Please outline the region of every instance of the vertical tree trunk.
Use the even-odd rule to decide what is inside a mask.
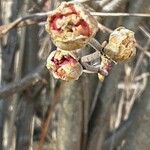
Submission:
[[[2,73],[1,74],[1,85],[4,85],[12,81],[13,77],[14,61],[14,56],[16,51],[17,45],[17,30],[15,29],[13,29],[3,38],[1,42],[2,46],[1,45],[2,51],[2,59],[3,57],[1,64]],[[2,144],[0,148],[9,150],[10,146],[13,150],[12,144],[11,142],[13,138],[10,136],[13,134],[10,134],[14,131],[11,125],[10,127],[9,125],[13,124],[12,119],[12,113],[14,110],[10,108],[12,108],[13,98],[13,97],[10,98],[12,101],[12,102],[2,101],[1,102],[1,107],[2,109],[0,115],[2,115],[0,121],[1,119],[1,138],[2,138],[0,143]],[[5,24],[9,23],[16,19],[17,18],[18,2],[17,0],[2,0],[1,3],[1,11],[2,23]]]
[[[97,83],[97,78],[94,77],[96,76],[90,77],[85,76],[87,75],[83,75],[78,81],[70,82],[66,83],[68,82],[62,83],[64,84],[63,89],[61,92],[61,100],[60,98],[61,105],[60,112],[59,110],[58,125],[57,142],[58,146],[57,149],[60,150],[80,150],[86,148],[86,144],[88,133],[88,123],[90,115],[90,110],[91,100],[94,96],[95,90]]]
[[[33,148],[33,138],[34,120],[34,115],[35,111],[34,108],[36,104],[36,102],[32,96],[32,89],[27,89],[20,98],[20,100],[19,98],[20,104],[18,112],[17,129],[16,146],[16,150],[32,150]],[[22,69],[22,76],[26,75],[27,74],[32,71],[36,67],[38,63],[38,59],[37,55],[39,47],[38,43],[38,26],[34,27],[33,26],[31,27],[27,27],[26,30],[24,30],[21,38],[24,38],[24,47],[21,48],[24,48],[24,57]],[[27,5],[24,11],[27,11],[30,6],[30,1],[27,0]]]
[[[103,145],[105,138],[106,135],[108,130],[109,130],[109,123],[110,111],[112,103],[115,93],[117,89],[117,85],[119,80],[120,80],[120,76],[122,71],[121,67],[117,66],[115,66],[112,70],[109,77],[106,78],[103,84],[103,86],[99,95],[99,97],[93,114],[90,125],[90,129],[88,143],[88,150],[92,150],[93,148],[97,150],[102,150]]]
[[[129,128],[125,138],[125,142],[123,146],[122,150],[149,150],[150,148],[150,114],[150,80],[148,80],[148,84],[146,89],[140,98],[139,98],[137,103],[138,103],[135,111],[136,115],[133,119],[133,122],[131,127]]]
[[[61,99],[62,103],[59,114],[58,125],[58,135],[57,133],[58,142],[57,140],[58,145],[57,149],[60,150],[80,150],[81,145],[81,141],[83,124],[83,105],[82,101],[83,101],[82,95],[82,91],[81,84],[80,85],[81,80],[78,81],[65,83],[63,84],[65,84],[63,88],[65,89],[61,92],[62,94]]]

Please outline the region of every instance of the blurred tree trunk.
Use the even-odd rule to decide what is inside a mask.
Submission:
[[[21,96],[20,94],[19,104],[19,108],[17,116],[17,124],[16,122],[17,129],[16,146],[16,150],[32,150],[33,148],[33,138],[34,120],[35,106],[36,101],[32,95],[33,91],[32,87],[31,89],[27,89]],[[24,76],[28,74],[30,72],[35,69],[38,64],[38,58],[37,56],[39,47],[38,43],[38,26],[33,26],[35,27],[26,27],[26,29],[24,28],[21,32],[21,40],[24,42],[20,42],[25,46],[20,45],[21,49],[23,49],[23,59],[22,72],[22,76]],[[28,0],[26,0],[23,7],[24,7],[23,12],[25,12],[32,6],[30,1]],[[25,15],[25,13],[22,14]]]
[[[92,115],[92,117],[90,121],[90,126],[89,130],[90,130],[89,134],[88,143],[88,150],[92,150],[93,148],[97,150],[102,150],[103,145],[106,136],[109,131],[110,116],[110,112],[113,101],[117,88],[118,81],[120,80],[120,76],[122,72],[121,66],[114,66],[111,73],[110,74],[105,80],[102,87],[100,92],[98,98],[95,109]],[[107,86],[108,85],[110,86]]]
[[[82,133],[83,119],[83,105],[82,100],[83,102],[82,93],[82,89],[80,84],[81,80],[73,82],[65,83],[64,83],[65,85],[63,86],[64,90],[62,92],[62,98],[61,96],[62,103],[59,114],[58,125],[58,132],[57,136],[58,140],[58,149],[63,150],[71,150],[69,149],[75,150],[79,150],[81,146]]]
[[[1,69],[2,69],[1,78],[2,80],[1,85],[3,85],[7,84],[13,80],[14,76],[13,77],[14,65],[14,59],[15,53],[17,49],[17,31],[16,29],[12,29],[1,41],[2,54],[2,58]],[[14,131],[14,128],[9,127],[12,123],[12,114],[14,110],[13,109],[13,97],[9,98],[6,98],[12,100],[11,102],[5,101],[1,101],[1,105],[2,111],[0,114],[1,116],[2,114],[1,118],[0,116],[1,120],[0,124],[1,128],[1,136],[2,138],[0,143],[2,144],[1,147],[1,148],[5,150],[5,149],[9,150],[11,146],[13,149],[14,143],[12,143],[13,139],[11,136]],[[5,24],[9,23],[16,19],[17,18],[18,8],[18,1],[16,0],[1,0],[1,11],[2,23]]]
[[[133,122],[131,126],[128,130],[126,134],[126,136],[124,140],[123,148],[121,149],[126,150],[149,150],[150,148],[150,113],[150,79],[148,79],[146,88],[144,92],[139,98],[137,102],[135,102],[136,106],[134,111],[135,115],[134,119],[133,117]]]
[[[61,107],[59,112],[58,123],[57,143],[58,145],[57,149],[60,150],[78,150],[82,149],[86,147],[86,142],[88,134],[88,123],[90,115],[90,112],[91,98],[94,97],[95,89],[97,84],[95,76],[91,77],[84,75],[82,75],[84,76],[77,81],[72,82],[64,83],[63,88],[61,92]],[[84,143],[85,145],[82,144]]]

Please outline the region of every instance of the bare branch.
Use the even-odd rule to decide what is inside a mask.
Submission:
[[[20,92],[28,88],[29,87],[34,85],[39,82],[44,81],[43,78],[46,74],[47,73],[45,68],[43,67],[45,66],[40,66],[37,71],[36,71],[33,73],[31,73],[25,77],[21,80],[20,81],[16,81],[13,83],[11,83],[7,85],[4,87],[0,88],[0,95],[1,99],[3,97],[7,97],[17,92]]]
[[[0,26],[0,38],[6,34],[7,32],[13,28],[18,27],[22,27],[24,26],[36,24],[40,22],[46,21],[46,19],[47,15],[51,14],[51,11],[47,12],[44,12],[32,14],[24,17],[19,18],[13,22],[9,24]],[[124,16],[137,17],[150,17],[150,14],[138,13],[109,13],[95,12],[91,12],[91,15],[98,16],[113,17],[111,16],[116,17],[122,16],[126,17]]]
[[[43,13],[37,13],[23,17],[17,19],[13,22],[9,24],[0,26],[0,37],[1,37],[7,33],[7,32],[13,28],[18,27],[24,27],[22,26],[32,25],[46,20],[47,15],[48,15],[52,12],[47,12]]]
[[[140,30],[143,31],[143,32],[150,40],[150,34],[143,26],[139,26]]]
[[[110,17],[148,17],[149,19],[150,15],[150,14],[142,13],[111,13],[97,12],[91,12],[91,15],[96,16]]]
[[[105,11],[109,12],[107,11],[113,11],[118,10],[116,9],[120,7],[119,6],[123,5],[126,1],[127,0],[111,0],[110,2],[103,6],[102,10]]]
[[[124,121],[120,127],[104,142],[104,149],[109,149],[112,143],[113,143],[113,146],[115,146],[120,143],[125,135],[126,132],[129,128],[133,122],[133,120],[129,118],[128,120]]]

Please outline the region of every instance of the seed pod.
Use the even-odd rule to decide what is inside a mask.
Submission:
[[[110,34],[110,35],[108,44],[107,44],[105,53],[112,59],[116,61],[117,62],[125,61],[130,59],[135,56],[136,52],[136,48],[135,45],[136,41],[134,36],[134,32],[133,32],[129,30],[124,27],[120,27],[116,29]]]
[[[50,35],[54,43],[58,48],[68,51],[79,49],[84,47],[88,42],[96,33],[98,29],[98,24],[96,20],[80,3],[66,2],[62,2],[60,6],[49,15],[47,19],[46,28],[47,31]]]
[[[82,74],[82,70],[83,70],[81,65],[78,61],[76,56],[74,52],[71,52],[63,51],[59,49],[59,50],[54,51],[51,53],[47,59],[47,65],[46,65],[49,70],[53,72],[52,73],[55,78],[64,80],[68,81],[73,80],[77,80],[80,76]]]

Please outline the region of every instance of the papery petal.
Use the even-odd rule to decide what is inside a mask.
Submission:
[[[47,67],[52,73],[55,78],[64,80],[68,81],[73,80],[77,80],[80,76],[82,73],[83,69],[80,63],[78,62],[76,54],[73,52],[64,51],[60,50],[56,50],[51,53],[47,59],[47,65],[46,65]]]
[[[66,2],[62,2],[60,6],[55,10],[53,11],[51,15],[48,16],[46,25],[46,29],[48,33],[49,33],[55,45],[59,48],[67,51],[79,49],[84,47],[93,36],[95,36],[96,33],[98,29],[98,24],[96,20],[80,3]]]

